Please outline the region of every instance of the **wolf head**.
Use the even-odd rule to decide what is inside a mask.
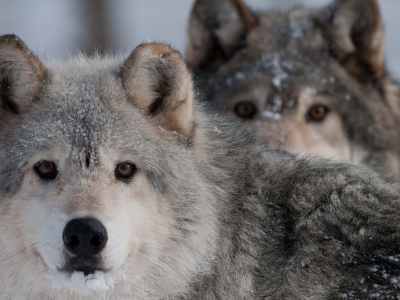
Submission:
[[[142,44],[127,58],[96,57],[88,59],[82,56],[66,62],[44,62],[35,57],[17,36],[7,35],[0,38],[0,141],[0,290],[0,298],[15,299],[58,297],[71,294],[76,297],[100,297],[95,292],[103,292],[107,299],[159,297],[182,292],[194,274],[207,272],[215,251],[213,245],[216,234],[215,202],[212,188],[205,188],[207,180],[201,173],[195,163],[196,150],[193,144],[195,139],[192,82],[181,55],[167,46],[159,44]]]
[[[188,66],[196,71],[198,85],[207,100],[227,114],[240,117],[256,136],[274,145],[305,154],[317,154],[334,159],[374,164],[398,176],[400,171],[400,133],[399,129],[400,105],[399,88],[387,75],[384,63],[384,36],[382,22],[377,1],[351,0],[338,0],[319,12],[297,8],[287,13],[275,12],[253,14],[241,0],[197,0],[193,8],[188,32],[187,59]]]

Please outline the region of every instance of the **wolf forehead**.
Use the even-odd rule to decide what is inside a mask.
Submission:
[[[122,86],[119,73],[125,57],[101,57],[87,58],[82,55],[66,63],[45,63],[46,77],[39,92],[35,95],[31,105],[7,126],[4,131],[0,130],[0,138],[3,134],[4,143],[0,149],[0,156],[6,158],[2,167],[7,169],[4,173],[13,174],[22,167],[31,168],[39,159],[59,160],[65,160],[70,168],[78,168],[76,175],[86,174],[84,168],[89,159],[91,166],[104,166],[105,160],[130,160],[134,163],[146,168],[150,181],[156,180],[160,181],[159,168],[169,169],[160,158],[166,155],[159,155],[169,149],[158,145],[163,142],[155,136],[146,115],[134,105]],[[104,154],[101,159],[100,153]]]
[[[237,53],[237,56],[228,63],[217,70],[212,74],[207,74],[206,78],[200,78],[198,82],[206,94],[215,103],[212,103],[218,107],[224,108],[229,104],[233,95],[253,88],[262,87],[276,93],[284,94],[283,101],[287,100],[296,104],[298,96],[302,88],[307,87],[316,89],[320,93],[331,94],[348,93],[350,89],[347,86],[340,73],[331,71],[337,69],[334,64],[330,64],[324,61],[316,62],[316,58],[319,54],[310,57],[304,56],[299,60],[298,55],[281,51],[264,53],[257,51],[253,51],[243,50],[242,53]]]
[[[122,59],[80,58],[64,64],[54,63],[46,65],[46,78],[39,92],[35,97],[26,113],[22,113],[21,119],[17,119],[14,126],[20,132],[14,136],[19,136],[18,142],[31,143],[27,148],[37,148],[37,144],[44,148],[49,148],[59,142],[81,148],[89,148],[99,144],[122,146],[118,141],[122,139],[122,135],[129,134],[130,139],[124,139],[124,144],[133,143],[140,130],[140,114],[134,109],[124,91],[117,75]],[[129,115],[125,112],[129,111]]]

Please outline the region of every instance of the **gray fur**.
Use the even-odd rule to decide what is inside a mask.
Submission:
[[[367,167],[336,163],[321,159],[306,159],[260,144],[238,124],[210,112],[203,105],[195,104],[193,115],[194,128],[191,137],[181,137],[179,132],[165,130],[130,97],[120,80],[120,70],[127,58],[79,57],[68,62],[44,63],[47,79],[29,107],[11,120],[0,130],[0,266],[0,299],[97,299],[103,297],[109,299],[321,299],[395,299],[400,292],[399,280],[400,228],[400,187]],[[125,204],[136,203],[146,217],[146,227],[158,222],[146,205],[155,204],[167,222],[162,225],[169,228],[161,240],[154,231],[142,242],[143,250],[126,259],[128,268],[144,261],[149,263],[135,268],[106,292],[81,293],[74,290],[71,295],[67,288],[55,289],[43,274],[43,269],[33,267],[38,261],[29,256],[36,244],[28,244],[43,229],[32,224],[41,224],[41,210],[48,211],[47,219],[55,212],[59,217],[79,211],[115,219],[124,218],[124,210],[119,210],[119,215],[107,215],[107,211]],[[107,160],[126,156],[139,166],[139,174],[129,183],[117,183]],[[50,154],[54,147],[60,175],[52,182],[42,183],[32,171],[36,160]],[[157,44],[138,47],[154,58],[147,71],[170,72],[170,67],[161,68],[163,58],[158,51],[171,58],[177,56],[174,50],[159,50]],[[111,196],[105,200],[95,191],[104,187],[104,193],[117,185],[123,196],[133,192],[133,198]],[[40,243],[37,249],[43,257],[57,250]],[[140,181],[146,177],[145,192],[136,197]],[[184,64],[180,58],[173,61],[182,72]],[[183,76],[189,81],[191,75],[180,72],[172,81]],[[164,111],[160,111],[157,118],[163,118]],[[141,78],[150,84],[150,78]],[[191,96],[186,101],[194,101]]]
[[[194,70],[198,88],[205,100],[218,110],[228,115],[236,116],[235,107],[241,100],[254,103],[257,111],[254,116],[243,121],[258,138],[271,144],[297,153],[316,154],[335,159],[370,164],[400,179],[400,99],[399,86],[387,73],[384,60],[384,35],[382,22],[377,1],[352,0],[346,1],[336,0],[328,7],[319,11],[298,7],[286,12],[269,11],[252,13],[258,24],[243,29],[239,37],[229,35],[229,21],[224,21],[223,14],[236,15],[238,19],[243,21],[244,10],[248,15],[248,10],[242,0],[225,0],[217,1],[199,0],[195,3],[190,20],[188,34],[187,63]],[[323,104],[329,108],[328,117],[319,123],[307,120],[307,112],[314,104]],[[320,97],[309,104],[301,104],[308,99],[301,99],[301,95],[308,87],[316,92],[305,97],[309,99]],[[228,53],[220,44],[228,39],[234,45]],[[325,125],[329,120],[337,118],[337,126]],[[338,155],[343,152],[348,147],[348,155]],[[301,112],[303,105],[306,112]],[[335,137],[333,131],[338,133]]]

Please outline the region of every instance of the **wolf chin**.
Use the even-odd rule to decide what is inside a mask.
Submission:
[[[370,164],[400,180],[400,92],[398,83],[391,78],[386,70],[384,56],[384,33],[378,0],[336,0],[326,8],[315,10],[298,7],[288,12],[253,12],[240,0],[197,0],[194,5],[189,23],[186,59],[189,67],[196,71],[196,82],[205,99],[214,107],[228,115],[241,119],[256,137],[274,146],[305,155],[318,155],[336,160]]]
[[[142,44],[128,56],[112,57],[77,57],[64,62],[39,60],[15,35],[0,36],[0,118],[0,299],[300,299],[364,299],[368,297],[394,299],[400,292],[399,186],[366,167],[335,163],[320,159],[303,159],[258,143],[238,124],[226,120],[195,101],[191,77],[180,54],[168,46],[160,44]]]

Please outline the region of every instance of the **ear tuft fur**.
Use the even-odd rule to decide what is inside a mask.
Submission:
[[[332,46],[332,50],[334,54],[349,72],[361,80],[370,79],[378,81],[385,75],[384,56],[384,36],[382,20],[380,12],[379,5],[377,0],[336,0],[331,7],[328,19],[322,22]]]
[[[152,43],[146,43],[137,47],[129,57],[121,69],[120,74],[123,86],[126,91],[133,101],[135,106],[142,110],[157,124],[168,130],[177,132],[186,137],[191,137],[193,128],[193,87],[191,75],[187,69],[182,57],[179,52],[164,44]]]
[[[254,14],[245,5],[242,0],[197,0],[194,5],[191,14],[188,31],[188,40],[186,52],[186,60],[189,68],[194,69],[200,67],[206,67],[222,58],[229,57],[237,46],[241,39],[243,39],[247,32],[258,24],[258,21]]]
[[[45,72],[44,68],[40,62],[29,50],[19,37],[13,34],[0,36],[0,127],[6,123],[13,114],[17,114],[29,103],[39,90],[42,83],[45,77]]]

